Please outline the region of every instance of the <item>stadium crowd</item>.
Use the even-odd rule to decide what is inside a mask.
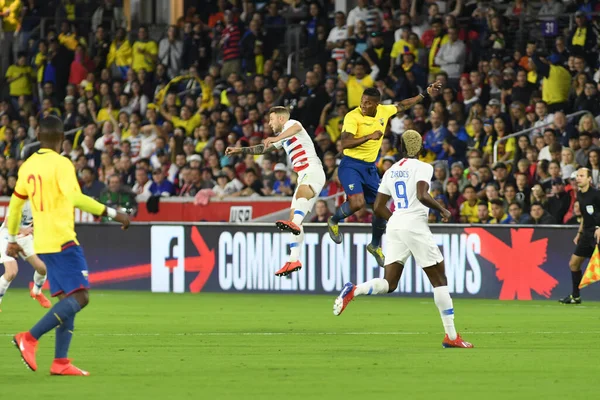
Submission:
[[[2,31],[0,50],[4,97],[0,103],[0,195],[12,195],[19,165],[35,148],[38,119],[51,114],[62,119],[68,132],[62,152],[74,162],[84,192],[108,204],[126,207],[160,197],[292,196],[296,179],[283,152],[239,158],[225,156],[226,146],[253,146],[273,133],[266,121],[270,106],[285,105],[313,137],[328,180],[321,197],[342,192],[336,169],[342,155],[339,141],[345,113],[358,105],[364,88],[378,87],[386,104],[417,95],[436,79],[445,83],[441,94],[390,120],[377,164],[381,174],[399,158],[398,137],[407,129],[417,129],[425,138],[421,159],[435,164],[432,195],[453,213],[453,222],[486,223],[578,223],[581,214],[575,196],[574,172],[579,165],[591,168],[594,185],[600,185],[598,31],[597,0],[496,1],[362,0],[346,14],[334,9],[335,1],[275,0],[263,3],[241,0],[198,1],[198,7],[189,9],[177,26],[170,27],[155,41],[145,26],[126,32],[126,21],[117,1],[74,1],[0,0]],[[302,44],[300,75],[286,75],[286,44],[297,36]],[[325,221],[330,213],[326,202],[320,200],[315,207],[313,220]],[[351,217],[352,222],[370,222],[370,213],[365,211]],[[43,37],[39,37],[40,16],[48,18]],[[534,127],[519,137],[501,138]],[[440,216],[431,212],[430,222],[440,222]],[[577,111],[588,111],[571,119],[566,116]]]

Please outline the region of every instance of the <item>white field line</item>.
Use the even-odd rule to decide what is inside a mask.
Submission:
[[[377,336],[433,335],[439,335],[444,333],[438,332],[203,332],[181,333],[151,333],[139,332],[137,333],[77,333],[77,336],[108,337],[138,337],[183,336],[282,336]],[[600,334],[600,331],[460,331],[466,335],[498,335],[502,334],[515,335],[541,335],[545,334],[562,335],[587,334]],[[0,333],[1,337],[12,337],[15,333]]]

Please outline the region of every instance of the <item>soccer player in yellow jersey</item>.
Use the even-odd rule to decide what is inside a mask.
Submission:
[[[340,244],[342,240],[342,236],[339,231],[339,221],[348,217],[367,205],[373,205],[376,197],[380,180],[375,162],[379,153],[383,136],[389,119],[397,113],[404,111],[424,100],[427,96],[423,94],[402,101],[395,105],[380,105],[380,92],[374,88],[368,88],[362,94],[360,106],[345,115],[340,141],[342,145],[344,156],[338,168],[338,176],[348,198],[328,221],[329,235],[334,242]],[[385,231],[386,221],[373,215],[372,224],[372,241],[366,248],[376,259],[379,266],[384,267],[384,258],[381,246],[381,239]],[[440,81],[434,83],[427,88],[427,95],[437,95],[442,86]]]
[[[123,230],[129,226],[129,219],[127,215],[105,206],[82,194],[76,176],[74,167],[70,160],[59,155],[64,136],[64,130],[62,121],[52,115],[40,121],[38,137],[41,149],[35,153],[21,166],[17,183],[9,207],[11,211],[8,217],[8,226],[9,242],[6,253],[13,258],[22,250],[17,241],[23,207],[27,199],[30,201],[34,224],[34,250],[47,267],[51,293],[61,299],[49,311],[31,330],[15,335],[13,342],[17,347],[26,365],[33,371],[37,371],[36,354],[37,344],[41,336],[56,328],[55,358],[50,370],[52,375],[89,375],[89,373],[72,365],[67,355],[74,328],[74,320],[77,313],[88,304],[89,298],[88,269],[83,252],[78,242],[74,228],[74,207],[99,216],[107,216],[122,224]]]

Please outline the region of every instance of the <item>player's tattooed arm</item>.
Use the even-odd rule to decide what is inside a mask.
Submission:
[[[264,154],[276,150],[276,147],[273,145],[266,147],[262,143],[255,146],[247,147],[227,147],[225,154],[228,155],[234,155],[238,154],[245,155],[249,154],[258,155]]]
[[[420,94],[412,98],[406,99],[396,104],[397,110],[400,113],[405,111],[411,108],[415,105],[423,101],[427,96]],[[428,96],[437,96],[443,84],[440,81],[436,81],[427,87],[426,91]]]

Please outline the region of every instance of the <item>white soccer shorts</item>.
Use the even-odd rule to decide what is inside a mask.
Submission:
[[[20,255],[24,260],[33,255],[35,256],[33,235],[29,235],[27,236],[21,236],[17,237],[17,243],[24,250]],[[6,254],[6,250],[8,245],[8,234],[7,230],[3,230],[0,234],[0,263],[4,263],[8,261],[15,261],[14,257],[11,257]]]
[[[291,206],[292,209],[295,209],[296,201],[296,193],[298,189],[302,185],[309,185],[312,189],[315,194],[309,201],[309,212],[313,209],[314,205],[318,199],[321,192],[325,184],[326,180],[325,172],[321,166],[317,167],[310,166],[303,170],[298,173],[298,177],[296,190],[294,193]]]
[[[431,267],[443,261],[443,257],[439,249],[429,228],[416,230],[402,229],[390,229],[389,224],[386,232],[385,255],[385,265],[398,262],[404,265],[411,254],[414,257],[416,264],[423,268]]]

